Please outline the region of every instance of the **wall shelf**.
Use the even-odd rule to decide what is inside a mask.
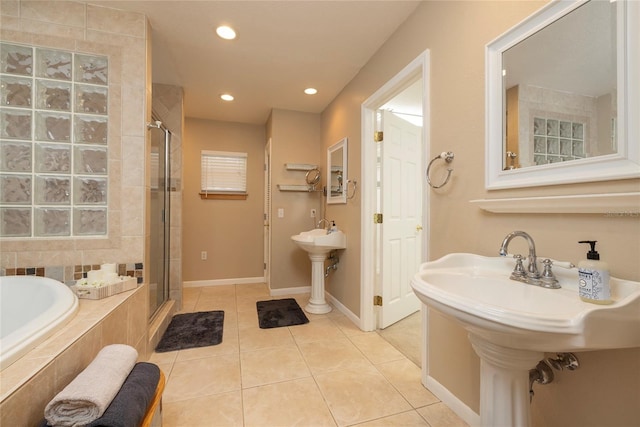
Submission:
[[[299,192],[311,192],[318,191],[320,190],[315,190],[309,185],[288,185],[278,184],[277,186],[280,191]]]
[[[590,194],[578,195],[552,196],[494,199],[478,199],[469,202],[486,211],[496,213],[571,213],[604,214],[610,216],[621,216],[640,217],[640,192],[623,193]]]
[[[318,169],[318,166],[313,164],[290,163],[286,163],[285,166],[286,170],[297,171],[308,171],[316,169]]]

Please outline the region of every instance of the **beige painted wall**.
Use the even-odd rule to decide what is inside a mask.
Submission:
[[[360,172],[360,105],[372,94],[425,49],[430,49],[431,128],[430,132],[431,152],[455,151],[453,180],[441,190],[428,189],[430,197],[429,251],[431,260],[452,252],[473,252],[485,255],[496,255],[503,237],[510,231],[522,228],[534,237],[540,255],[576,262],[585,256],[583,247],[576,242],[583,239],[598,239],[601,256],[610,264],[614,276],[640,281],[640,219],[630,216],[535,214],[504,215],[487,213],[470,204],[469,200],[480,198],[639,191],[639,180],[556,186],[487,192],[484,187],[484,48],[487,43],[545,4],[545,2],[510,1],[487,2],[436,1],[422,3],[416,11],[388,41],[322,114],[322,144],[325,148],[344,136],[349,138],[349,176],[358,180]],[[582,368],[574,372],[558,372],[554,384],[536,387],[533,410],[534,426],[640,425],[640,349],[578,353]],[[479,364],[462,329],[445,318],[436,315],[431,317],[430,374],[476,412],[479,405]],[[360,204],[358,193],[353,202],[346,205],[330,205],[327,209],[327,218],[338,218],[349,238],[347,268],[334,276],[327,290],[355,314],[360,313],[360,246],[354,241],[360,237]],[[513,251],[526,251],[522,243],[513,241]],[[598,399],[592,398],[584,405],[585,393],[597,393]],[[373,183],[359,183],[362,187]]]
[[[265,133],[265,126],[185,118],[183,153],[184,157],[183,232],[183,281],[199,281],[263,277],[263,176]],[[200,150],[213,150],[243,152],[248,153],[247,174],[247,186],[248,196],[246,200],[202,200],[199,195],[200,187]],[[201,251],[207,251],[208,255],[207,260],[201,260]]]
[[[320,135],[320,115],[316,114],[274,109],[267,123],[268,136],[271,140],[271,196],[272,200],[270,221],[271,235],[271,275],[270,286],[272,290],[306,286],[310,286],[311,276],[311,263],[306,253],[295,246],[290,237],[302,231],[314,228],[314,224],[322,215],[322,193],[297,192],[279,191],[277,185],[282,184],[294,185],[305,184],[305,172],[286,170],[285,163],[299,163],[314,164],[319,166],[324,180],[326,168],[326,155],[322,149]],[[310,209],[316,209],[318,217],[314,220],[310,216]],[[284,210],[284,217],[278,217],[278,209]]]

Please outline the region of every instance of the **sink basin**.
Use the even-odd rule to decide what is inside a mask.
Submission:
[[[471,254],[458,253],[448,255],[436,261],[424,263],[411,282],[413,290],[423,303],[460,323],[468,332],[468,338],[480,361],[480,426],[530,426],[529,370],[544,358],[544,352],[568,352],[576,350],[593,350],[640,347],[640,283],[610,278],[611,292],[613,303],[609,305],[590,304],[579,299],[577,287],[578,279],[577,269],[553,268],[561,289],[548,289],[508,279],[516,261],[507,257],[487,257]]]
[[[329,233],[324,229],[314,229],[309,231],[304,231],[297,235],[291,236],[291,239],[301,248],[307,252],[312,264],[311,281],[311,295],[308,304],[304,307],[307,312],[315,314],[325,314],[333,310],[327,302],[325,298],[324,271],[324,263],[329,253],[333,250],[346,248],[346,235],[341,231],[336,231]]]
[[[333,250],[346,248],[346,235],[340,230],[327,234],[326,229],[315,229],[308,231],[304,231],[297,235],[292,236],[291,239],[301,248],[311,254],[326,254]]]
[[[612,278],[610,282],[614,303],[610,305],[599,305],[587,303],[579,299],[577,287],[577,269],[553,268],[562,289],[546,289],[508,279],[516,261],[507,257],[487,257],[471,254],[457,253],[448,255],[436,261],[424,263],[412,281],[413,290],[422,302],[457,320],[470,332],[496,344],[508,347],[538,351],[552,352],[640,347],[640,283]]]

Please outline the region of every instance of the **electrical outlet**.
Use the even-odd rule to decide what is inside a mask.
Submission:
[[[310,212],[310,216],[311,218],[315,218],[316,216],[316,209],[311,209]]]
[[[201,251],[201,260],[207,260],[207,255],[208,257],[207,251]]]

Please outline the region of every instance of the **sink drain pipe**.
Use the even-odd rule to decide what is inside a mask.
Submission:
[[[566,369],[572,371],[579,367],[579,362],[576,356],[572,353],[558,353],[556,358],[547,358],[539,362],[534,369],[529,370],[529,384],[530,404],[534,396],[533,383],[536,382],[543,385],[551,383],[554,379],[554,375],[552,367],[557,370],[562,370]]]
[[[329,255],[328,260],[330,261],[330,265],[325,269],[325,277],[326,279],[329,275],[330,271],[333,269],[334,271],[337,270],[337,265],[339,262],[339,258],[336,251],[331,251]]]

